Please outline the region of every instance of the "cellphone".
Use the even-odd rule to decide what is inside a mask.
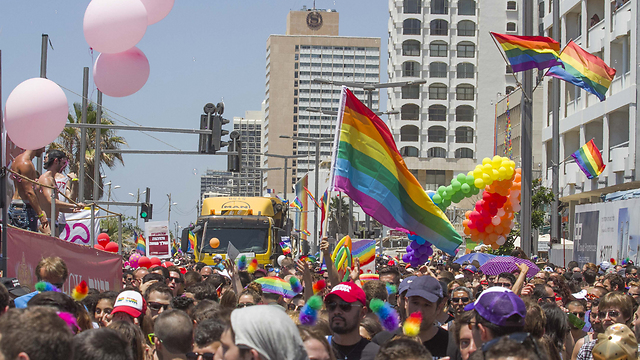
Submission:
[[[568,321],[570,324],[572,326],[577,329],[582,329],[586,324],[586,322],[575,315],[571,313],[568,313]]]

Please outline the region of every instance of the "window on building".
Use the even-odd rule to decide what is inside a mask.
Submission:
[[[447,157],[447,153],[445,149],[440,147],[432,147],[434,148],[430,148],[427,153],[427,157],[438,158],[445,158]]]
[[[458,22],[457,29],[457,35],[460,36],[475,36],[476,32],[476,28],[475,23],[469,20],[465,20]]]
[[[421,45],[419,41],[413,40],[407,40],[403,42],[402,47],[402,52],[403,56],[420,56]]]
[[[430,5],[431,14],[448,14],[448,0],[431,0],[431,7]]]
[[[517,31],[517,27],[515,22],[508,22],[506,27],[506,31],[509,32],[515,32]]]
[[[469,63],[459,63],[457,66],[457,77],[458,79],[467,78],[474,78],[475,74],[475,67],[473,64]]]
[[[420,111],[420,107],[418,105],[414,104],[406,104],[401,107],[401,120],[419,120]]]
[[[448,44],[446,42],[440,41],[433,41],[435,42],[431,42],[429,46],[430,50],[430,56],[433,57],[447,57],[448,48]]]
[[[457,44],[457,57],[462,58],[474,58],[475,56],[475,46],[473,43],[469,42],[461,42]]]
[[[442,62],[433,62],[429,64],[429,77],[434,78],[446,78],[447,76],[447,69],[448,67],[446,63]]]
[[[428,110],[429,112],[429,120],[432,121],[446,121],[446,112],[447,110],[445,106],[441,105],[431,105]]]
[[[421,12],[421,6],[422,8],[421,0],[404,0],[403,5],[403,13],[408,14],[420,14]]]
[[[442,126],[430,126],[428,130],[428,141],[431,142],[446,142],[446,129]]]
[[[433,35],[448,35],[448,22],[445,20],[439,19],[435,19],[430,22],[430,34]]]
[[[419,99],[420,91],[420,86],[419,84],[415,84],[413,85],[404,86],[400,89],[402,89],[402,99]]]
[[[402,68],[402,76],[407,77],[419,77],[420,75],[420,65],[418,62],[412,61],[407,61],[403,63]]]
[[[474,100],[474,95],[475,89],[473,85],[467,84],[461,84],[456,87],[456,99],[459,100]]]
[[[417,19],[407,19],[403,21],[403,34],[406,35],[420,35],[421,33],[421,21]]]
[[[446,100],[447,98],[447,86],[443,84],[439,83],[437,83],[429,86],[429,99],[436,100]]]
[[[473,0],[459,0],[458,3],[458,15],[475,15],[476,13],[476,2]]]
[[[460,149],[456,149],[455,154],[454,153],[455,158],[466,158],[473,159],[474,154],[472,149],[467,148],[458,148]]]
[[[400,133],[401,141],[418,141],[419,137],[419,130],[417,126],[411,125],[406,125],[402,127],[401,128]]]
[[[507,10],[517,10],[517,2],[515,1],[507,1]],[[544,8],[544,5],[541,6]]]
[[[456,128],[455,133],[455,142],[458,143],[473,143],[474,130],[470,127],[465,126]]]
[[[474,117],[474,110],[472,106],[466,105],[461,105],[456,108],[456,121],[467,122],[472,122]]]
[[[425,190],[436,190],[440,186],[446,185],[446,174],[445,170],[426,170],[426,179]],[[446,157],[446,150],[445,155],[441,157]],[[442,148],[437,148],[440,149]]]
[[[505,94],[509,94],[513,92],[516,89],[512,86],[507,86],[505,92]]]
[[[400,149],[400,152],[403,157],[417,157],[419,156],[419,152],[418,148],[411,146],[405,146]]]

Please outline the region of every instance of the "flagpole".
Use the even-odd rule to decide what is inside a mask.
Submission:
[[[203,227],[203,230],[201,240],[200,249],[199,249],[197,257],[198,261],[202,261],[202,260],[201,256],[205,238],[207,229],[208,221],[206,221]]]
[[[493,35],[489,32],[491,38],[498,49],[502,57],[506,64],[507,65],[511,66],[510,62],[507,59],[504,54],[502,49],[496,41]],[[516,75],[513,72],[511,73],[515,80],[517,86],[521,88],[522,88],[522,84],[519,81]]]
[[[563,160],[558,163],[558,165],[561,165],[562,164],[572,157],[573,154],[572,154],[568,156]],[[595,139],[596,138],[592,138],[588,141],[584,143],[586,144]]]

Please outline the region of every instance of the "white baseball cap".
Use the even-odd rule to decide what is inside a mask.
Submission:
[[[135,291],[128,290],[122,292],[118,295],[114,304],[113,310],[111,312],[112,314],[120,312],[126,313],[135,318],[138,318],[141,314],[146,312],[146,303],[142,296],[139,292]]]

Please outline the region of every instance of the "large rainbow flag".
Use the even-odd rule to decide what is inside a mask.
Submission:
[[[361,206],[364,211],[382,224],[395,229],[414,232],[449,254],[453,254],[462,241],[461,237],[453,227],[445,215],[432,201],[417,180],[408,169],[396,146],[391,133],[383,121],[355,97],[347,88],[343,87],[334,150],[332,161],[331,178],[333,188],[344,192]]]
[[[572,41],[570,41],[559,56],[564,66],[555,66],[550,69],[546,75],[555,77],[573,84],[598,97],[601,101],[605,100],[607,91],[616,73],[615,69],[611,68],[600,58],[587,52]]]
[[[571,155],[576,161],[581,170],[584,172],[588,179],[591,179],[600,175],[606,166],[603,162],[600,152],[592,139]]]
[[[189,229],[188,235],[188,239],[190,244],[190,248],[193,250],[195,250],[197,241],[197,238],[195,234],[190,230]]]
[[[511,66],[514,73],[536,68],[540,70],[562,64],[559,58],[560,44],[554,40],[548,37],[536,36],[519,36],[502,34],[491,32],[491,34],[500,44]]]

